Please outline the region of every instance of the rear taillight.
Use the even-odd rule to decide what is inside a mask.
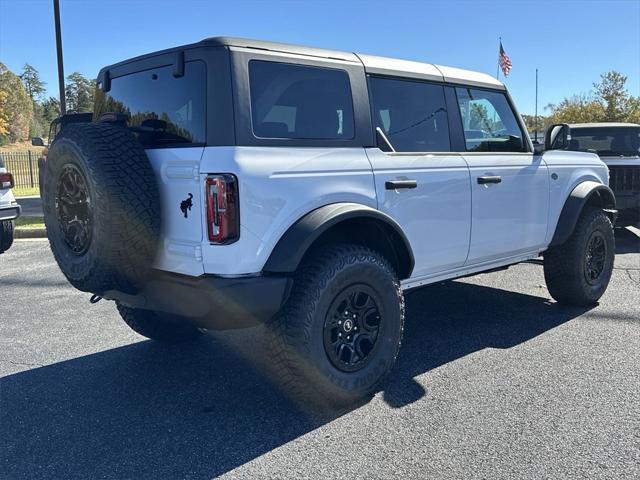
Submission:
[[[230,174],[221,174],[219,175],[211,175],[206,180],[207,215],[208,231],[209,240],[215,244],[229,244],[239,239],[239,204],[237,180],[235,176]]]
[[[14,180],[12,174],[8,173],[0,173],[0,189],[4,189],[13,188],[14,186]]]

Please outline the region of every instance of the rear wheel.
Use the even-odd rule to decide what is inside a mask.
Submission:
[[[14,239],[14,227],[15,225],[13,220],[8,220],[0,222],[0,253],[4,253],[6,251],[12,246]]]
[[[180,343],[196,339],[202,335],[202,331],[193,325],[185,318],[159,312],[128,307],[117,302],[117,308],[122,318],[129,327],[137,333],[150,339],[166,343],[173,344]]]
[[[281,383],[295,399],[314,410],[339,409],[371,395],[393,367],[400,346],[404,321],[404,300],[396,274],[385,258],[378,253],[365,247],[345,245],[331,245],[314,252],[303,263],[296,274],[292,292],[286,304],[270,325],[270,349]]]
[[[560,303],[582,306],[595,304],[604,293],[609,283],[613,270],[615,251],[615,242],[613,226],[606,214],[600,209],[586,208],[581,215],[572,235],[564,244],[549,248],[544,255],[544,271],[546,283],[551,296]]]

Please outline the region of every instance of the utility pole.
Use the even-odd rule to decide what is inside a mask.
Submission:
[[[536,67],[535,76],[535,114],[534,123],[535,127],[534,140],[536,143],[538,140],[538,70]]]
[[[65,89],[64,78],[63,55],[62,50],[61,29],[59,3],[59,0],[53,0],[54,12],[56,42],[57,56],[58,76],[60,103],[60,112],[63,116],[66,112]]]

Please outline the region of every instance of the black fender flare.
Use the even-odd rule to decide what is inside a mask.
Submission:
[[[614,223],[617,212],[615,196],[612,190],[606,185],[593,181],[584,181],[576,186],[571,192],[566,200],[559,218],[550,246],[560,245],[566,242],[573,232],[582,211],[587,204],[594,202],[604,210]]]
[[[410,243],[399,224],[393,218],[378,210],[362,204],[344,202],[326,205],[309,212],[293,224],[282,236],[272,251],[263,269],[265,272],[276,273],[291,273],[295,271],[312,244],[331,228],[349,220],[360,219],[371,219],[385,228],[399,241],[395,242],[394,249],[400,249],[403,254],[402,268],[397,272],[401,279],[410,277],[414,267],[415,261]]]

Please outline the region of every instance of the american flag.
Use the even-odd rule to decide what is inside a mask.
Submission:
[[[508,75],[512,67],[511,61],[509,57],[506,53],[500,41],[499,56],[498,63],[505,77]]]

